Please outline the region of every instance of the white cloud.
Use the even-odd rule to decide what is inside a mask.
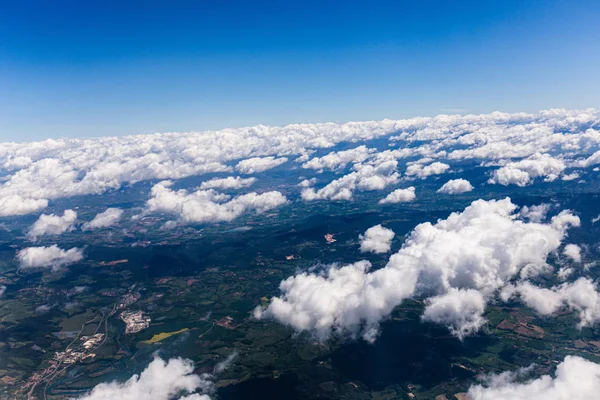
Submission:
[[[286,157],[279,158],[271,157],[255,157],[240,161],[236,166],[236,170],[243,174],[253,174],[263,172],[278,166],[288,161]]]
[[[450,167],[449,165],[444,163],[438,162],[434,162],[430,164],[425,166],[420,163],[415,163],[408,166],[405,175],[410,176],[414,176],[419,178],[424,179],[432,175],[437,175],[445,173]]]
[[[162,182],[155,185],[151,191],[151,197],[147,202],[147,209],[151,212],[162,212],[177,215],[184,223],[208,223],[226,221],[230,221],[249,211],[260,213],[267,211],[284,204],[287,200],[280,192],[272,191],[259,194],[253,192],[233,198],[224,194],[220,194],[211,189],[192,192],[183,189],[176,191],[170,189],[171,182]]]
[[[141,374],[133,376],[123,383],[116,381],[98,384],[90,393],[79,398],[81,400],[145,400],[149,399],[156,400],[170,400],[176,398],[183,400],[210,400],[210,396],[205,392],[212,392],[214,383],[210,380],[210,375],[201,376],[193,373],[194,366],[191,360],[176,358],[165,361],[157,356]]]
[[[316,178],[312,178],[310,179],[303,179],[298,185],[299,187],[306,188],[313,186],[316,182],[317,181]]]
[[[219,179],[215,178],[201,183],[200,189],[204,190],[211,189],[236,189],[245,188],[250,186],[256,182],[256,178],[252,177],[245,179],[238,176],[234,177],[230,176],[225,178]]]
[[[576,172],[572,172],[574,173],[564,175],[562,176],[562,180],[565,181],[569,181],[574,180],[580,178],[580,174]]]
[[[322,170],[326,169],[333,170],[339,170],[345,168],[348,164],[361,163],[367,159],[373,153],[377,151],[374,149],[370,149],[363,145],[353,149],[336,152],[332,152],[322,157],[316,157],[302,164],[302,168],[309,169]]]
[[[453,179],[445,183],[437,192],[447,194],[458,194],[472,191],[474,189],[470,182],[464,179]]]
[[[0,198],[0,217],[22,215],[33,213],[42,210],[48,206],[48,200],[44,199],[38,199],[24,198],[21,196],[15,194],[11,194],[1,197]]]
[[[473,385],[468,392],[469,398],[473,400],[587,400],[597,398],[600,391],[600,365],[576,356],[566,356],[564,360],[558,365],[554,376],[544,375],[538,378],[523,381],[523,376],[531,370],[519,371],[515,373],[507,372],[486,378],[486,385]]]
[[[63,212],[63,216],[53,214],[47,215],[43,213],[31,227],[28,232],[28,237],[33,240],[36,240],[39,236],[46,235],[59,235],[63,233],[74,229],[74,224],[77,218],[77,214],[75,211],[68,209]]]
[[[358,145],[369,140],[394,135],[392,146],[402,146],[369,155],[362,163],[368,165],[378,165],[385,161],[396,161],[409,157],[420,156],[433,161],[443,158],[448,163],[458,160],[494,161],[527,158],[539,153],[551,154],[571,165],[582,163],[592,165],[596,162],[594,156],[582,161],[576,158],[598,151],[600,146],[600,132],[590,128],[600,122],[599,112],[592,110],[549,110],[534,114],[519,113],[513,114],[499,113],[459,116],[440,115],[435,117],[361,122],[312,124],[296,124],[280,127],[259,126],[217,131],[155,134],[91,139],[66,139],[27,143],[0,143],[0,163],[3,179],[0,185],[0,216],[21,215],[42,210],[52,200],[71,196],[100,194],[121,188],[123,184],[151,180],[180,179],[185,177],[232,170],[231,163],[247,159],[272,160],[298,156],[304,163],[316,149],[332,148],[342,143]],[[334,158],[347,156],[338,154],[327,159],[321,158],[324,165],[338,165]],[[426,174],[420,162],[411,167],[416,176]],[[517,182],[528,181],[524,175]],[[345,189],[341,197],[353,190]]]
[[[385,253],[391,250],[391,242],[396,234],[391,229],[385,228],[380,224],[372,227],[366,230],[364,235],[359,235],[360,245],[360,252]]]
[[[461,340],[466,336],[478,331],[486,322],[483,316],[485,309],[486,301],[481,292],[473,289],[461,289],[451,288],[448,292],[439,296],[432,297],[427,300],[427,306],[423,314],[423,319],[429,321],[448,326],[451,332]]]
[[[390,185],[398,182],[399,175],[396,171],[397,165],[397,161],[385,161],[376,166],[359,164],[354,166],[355,171],[329,183],[329,184],[319,190],[309,187],[303,189],[301,193],[302,198],[306,201],[321,200],[351,200],[355,190],[370,191],[381,190]]]
[[[509,163],[494,172],[488,183],[506,185],[514,184],[521,187],[527,186],[532,183],[535,178],[541,177],[545,177],[545,181],[553,181],[563,172],[566,166],[563,160],[557,159],[547,154],[536,153],[536,154],[524,160]]]
[[[563,254],[570,258],[571,259],[576,262],[581,262],[581,250],[580,246],[573,244],[567,244],[563,250]]]
[[[112,226],[118,222],[122,216],[124,210],[117,208],[108,208],[103,212],[98,214],[90,221],[83,224],[82,227],[83,230],[89,230],[102,228],[106,228]]]
[[[417,225],[397,254],[392,255],[386,267],[370,272],[370,263],[363,261],[344,266],[334,265],[322,272],[302,273],[284,280],[280,285],[281,296],[274,297],[266,310],[256,309],[256,317],[271,317],[300,331],[310,331],[322,340],[334,331],[353,335],[360,334],[367,340],[374,340],[380,321],[405,299],[417,293],[422,297],[432,297],[427,319],[443,321],[458,336],[469,333],[481,324],[481,309],[478,295],[474,295],[468,289],[477,290],[486,301],[517,276],[524,267],[534,265],[545,266],[548,254],[558,249],[569,227],[579,225],[579,218],[564,210],[547,224],[528,222],[518,219],[515,206],[508,198],[500,201],[475,201],[461,213],[452,213],[449,217],[434,224],[428,222]],[[452,307],[446,314],[439,311],[447,304]]]
[[[415,191],[415,187],[411,187],[404,189],[399,189],[395,190],[379,201],[379,204],[393,204],[413,201],[416,197]]]
[[[521,210],[519,214],[522,217],[527,219],[532,222],[536,222],[539,223],[543,222],[546,218],[547,213],[550,211],[550,204],[541,204],[539,205],[535,205],[530,207],[524,206]]]
[[[30,247],[20,250],[17,254],[17,259],[19,262],[19,269],[48,268],[55,270],[63,266],[71,264],[83,260],[83,251],[78,248],[72,248],[68,250],[61,249],[56,245],[45,247]]]
[[[558,311],[564,307],[569,310],[578,312],[580,319],[578,327],[584,327],[600,321],[600,295],[597,290],[596,284],[589,279],[585,278],[579,278],[575,282],[567,283],[548,289],[535,286],[528,282],[522,282],[514,286],[508,286],[503,290],[502,297],[505,302],[512,297],[518,295],[523,302],[541,315],[549,315]]]

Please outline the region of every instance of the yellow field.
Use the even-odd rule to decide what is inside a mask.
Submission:
[[[159,342],[170,337],[190,330],[187,327],[177,331],[171,332],[164,332],[157,334],[153,335],[151,339],[143,341],[140,342],[146,344],[151,344]]]

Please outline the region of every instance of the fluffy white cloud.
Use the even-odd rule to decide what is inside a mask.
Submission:
[[[405,175],[412,176],[424,179],[432,175],[437,175],[445,173],[450,167],[449,165],[441,162],[435,162],[424,166],[420,163],[415,163],[408,166]]]
[[[31,227],[28,232],[28,237],[33,240],[36,240],[39,236],[46,235],[59,235],[63,233],[74,229],[74,224],[77,218],[77,214],[75,211],[68,209],[63,212],[63,216],[53,214],[47,215],[43,213]]]
[[[561,212],[547,224],[519,220],[515,205],[508,198],[500,201],[475,201],[461,213],[453,213],[446,219],[434,223],[422,223],[414,229],[398,253],[392,255],[384,268],[370,272],[370,263],[363,261],[344,266],[334,265],[324,271],[298,274],[283,281],[280,285],[281,296],[274,297],[266,310],[256,309],[256,317],[271,317],[300,331],[310,331],[323,340],[333,331],[361,335],[368,340],[374,340],[379,322],[405,299],[417,293],[422,297],[430,298],[427,319],[443,322],[459,337],[469,333],[481,325],[481,298],[486,301],[512,280],[527,266],[544,266],[549,253],[558,249],[569,227],[579,225],[579,219],[566,211]],[[442,313],[444,306],[450,308]],[[475,294],[469,288],[480,293]]]
[[[581,250],[580,246],[573,244],[567,244],[563,250],[563,254],[570,258],[571,259],[576,262],[581,262]]]
[[[380,224],[372,227],[366,230],[364,235],[359,235],[360,245],[360,252],[385,253],[391,250],[391,242],[395,235],[395,234],[391,229],[385,228]]]
[[[513,184],[523,187],[533,183],[534,178],[545,177],[545,181],[553,181],[563,172],[566,166],[563,160],[557,159],[547,154],[536,153],[536,154],[524,160],[509,163],[494,172],[488,182],[494,184],[508,185]]]
[[[245,174],[253,174],[263,172],[278,166],[286,162],[287,162],[287,158],[283,157],[281,158],[277,158],[270,156],[268,157],[255,157],[240,161],[235,167],[238,172]]]
[[[349,164],[361,163],[367,159],[372,154],[377,150],[373,149],[370,149],[363,145],[353,149],[336,152],[332,152],[322,157],[316,157],[302,164],[302,168],[309,169],[322,170],[326,169],[333,170],[339,170],[344,168]]]
[[[219,178],[212,179],[201,183],[200,189],[204,190],[211,189],[236,189],[245,188],[250,186],[256,182],[256,178],[252,177],[245,179],[238,176],[234,177],[230,176],[225,178],[217,179]]]
[[[399,189],[395,190],[379,201],[379,204],[391,204],[407,202],[413,201],[416,197],[415,191],[415,187],[410,187],[405,189]]]
[[[77,262],[83,259],[83,251],[78,248],[72,248],[68,250],[61,249],[56,245],[45,247],[30,247],[20,250],[17,254],[17,261],[18,259],[20,269],[49,268],[55,270],[63,266]]]
[[[147,209],[151,212],[162,212],[177,215],[184,223],[206,223],[226,221],[230,221],[249,211],[260,213],[267,211],[284,204],[287,200],[280,192],[272,191],[259,194],[253,192],[233,198],[224,194],[220,194],[211,189],[192,192],[183,189],[176,191],[170,189],[171,182],[162,182],[155,185],[151,191],[151,197],[147,202]]]
[[[532,222],[536,222],[539,223],[543,222],[546,218],[547,213],[550,211],[550,204],[541,204],[539,205],[535,205],[530,207],[526,206],[522,208],[519,214],[520,216],[525,218]]]
[[[106,228],[112,226],[118,222],[122,216],[124,210],[117,208],[108,208],[103,212],[98,214],[90,221],[83,224],[82,227],[83,230],[89,230],[102,228]]]
[[[210,375],[199,376],[193,373],[194,366],[191,360],[176,358],[165,361],[156,357],[141,374],[133,376],[126,381],[121,383],[117,381],[99,384],[93,388],[90,393],[79,398],[81,400],[144,400],[148,399],[159,400],[170,400],[176,398],[183,400],[210,400],[210,396],[205,392],[212,392],[214,383],[210,380]]]
[[[397,161],[386,161],[376,166],[359,164],[354,166],[355,171],[329,183],[329,184],[319,190],[309,187],[303,189],[301,193],[302,198],[306,201],[321,200],[348,200],[352,199],[354,190],[369,191],[381,190],[390,185],[398,182],[399,175],[396,171],[397,165]]]
[[[600,295],[597,290],[596,284],[589,279],[585,278],[580,278],[574,282],[567,283],[548,289],[535,286],[528,282],[522,282],[514,286],[507,286],[502,293],[502,298],[506,301],[512,297],[518,295],[523,302],[541,315],[549,315],[558,311],[564,307],[569,310],[578,312],[580,318],[579,327],[587,326],[600,321]]]
[[[474,188],[468,180],[462,179],[453,179],[445,183],[437,192],[447,194],[458,194],[472,191]]]
[[[590,154],[600,149],[600,132],[590,128],[600,122],[599,113],[593,110],[548,110],[535,114],[518,113],[514,114],[496,113],[481,115],[441,115],[436,117],[362,122],[311,124],[295,124],[282,127],[259,126],[217,131],[157,134],[80,140],[74,139],[53,140],[31,143],[0,143],[0,166],[3,178],[0,188],[0,216],[20,215],[39,211],[48,205],[49,200],[79,195],[99,194],[120,188],[123,184],[151,180],[175,179],[208,173],[232,171],[231,164],[240,160],[256,159],[279,160],[297,155],[304,163],[316,149],[330,148],[343,143],[358,143],[387,136],[394,139],[389,143],[397,148],[371,154],[361,163],[378,165],[385,161],[393,161],[418,156],[428,158],[434,163],[437,158],[449,163],[458,160],[475,160],[492,161],[527,158],[539,153],[553,154],[573,165],[580,154]],[[336,165],[335,154],[328,159],[322,157],[323,166]],[[597,157],[592,156],[588,160],[578,161],[593,166]],[[421,170],[421,165],[415,165],[412,169]]]
[[[469,399],[476,400],[585,400],[597,398],[600,391],[600,365],[576,356],[566,356],[564,360],[558,365],[554,376],[544,375],[538,378],[523,381],[524,376],[530,372],[531,368],[515,372],[506,372],[499,375],[487,377],[485,385],[476,385],[471,387],[468,392]]]
[[[480,291],[472,289],[461,289],[451,288],[448,292],[439,296],[432,297],[427,300],[427,306],[423,314],[423,319],[429,321],[448,326],[452,334],[462,340],[466,336],[478,331],[486,322],[483,316],[486,304],[486,300]]]
[[[48,200],[44,199],[38,199],[24,198],[21,196],[14,194],[11,194],[0,197],[0,217],[19,215],[23,215],[40,211],[48,206]]]

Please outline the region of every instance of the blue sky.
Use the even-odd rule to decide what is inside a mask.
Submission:
[[[212,129],[262,124],[277,125],[299,122],[343,121],[424,116],[455,112],[532,111],[548,108],[600,108],[600,1],[499,1],[257,1],[198,0],[192,1],[22,1],[4,2],[0,20],[0,140],[33,141],[50,137],[82,137]]]

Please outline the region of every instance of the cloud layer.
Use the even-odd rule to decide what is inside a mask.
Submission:
[[[600,161],[600,133],[592,127],[600,122],[599,113],[593,110],[549,110],[534,114],[518,113],[514,114],[496,113],[481,115],[441,115],[436,117],[362,122],[311,124],[297,124],[280,127],[259,126],[218,131],[156,134],[79,140],[75,139],[49,140],[33,143],[0,143],[0,166],[4,179],[0,187],[0,216],[21,215],[41,211],[54,199],[82,195],[100,194],[142,181],[176,179],[208,173],[230,172],[236,169],[243,174],[255,174],[285,163],[289,157],[297,156],[305,169],[327,169],[339,172],[348,167],[355,171],[315,191],[306,188],[303,197],[308,200],[322,199],[349,200],[354,190],[379,190],[398,181],[394,171],[373,171],[388,162],[407,164],[406,177],[421,178],[445,172],[453,163],[469,160],[502,166],[491,174],[490,183],[526,185],[538,178],[552,180],[563,174],[566,166],[591,167]],[[358,147],[311,158],[313,151],[334,147],[343,143],[356,143]],[[385,137],[389,139],[390,149],[380,152],[359,143]]]

